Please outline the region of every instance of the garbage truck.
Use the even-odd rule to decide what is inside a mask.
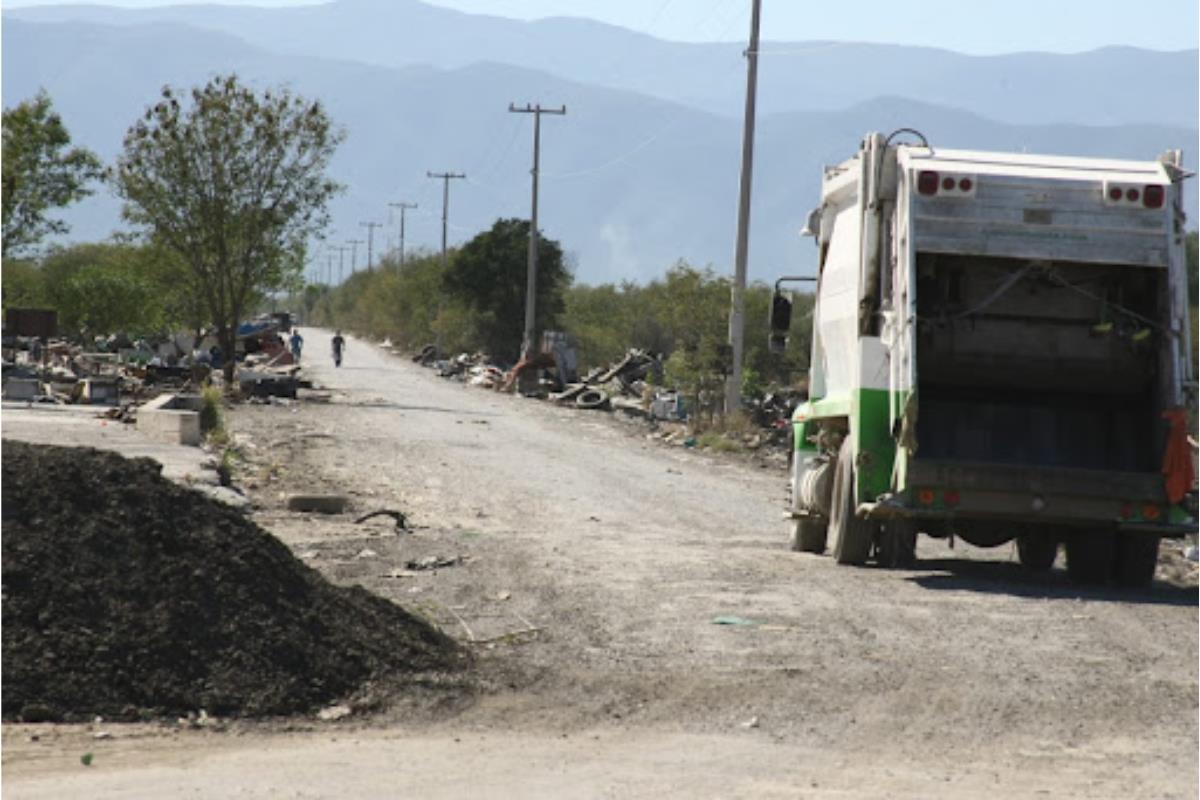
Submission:
[[[1169,151],[1153,162],[936,149],[918,131],[903,128],[889,136],[870,133],[852,158],[824,170],[819,203],[802,232],[815,238],[817,254],[808,399],[794,410],[790,505],[791,546],[794,550],[831,554],[839,564],[899,566],[914,560],[917,534],[961,539],[981,548],[1015,542],[1020,563],[1033,570],[1049,570],[1063,547],[1069,576],[1079,582],[1144,586],[1153,579],[1161,539],[1196,532],[1194,470],[1187,428],[1196,388],[1191,350],[1182,184],[1188,176],[1179,151]],[[790,300],[777,283],[771,314],[773,345],[790,329]]]

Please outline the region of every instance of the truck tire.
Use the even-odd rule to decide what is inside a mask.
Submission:
[[[791,538],[790,545],[792,551],[821,554],[826,550],[827,533],[828,529],[826,520],[818,517],[797,517],[792,520]]]
[[[1143,588],[1149,585],[1153,580],[1157,566],[1159,546],[1161,537],[1153,534],[1134,532],[1122,532],[1117,535],[1113,568],[1113,578],[1117,585],[1129,588]]]
[[[885,522],[881,527],[876,548],[876,562],[879,566],[887,568],[903,568],[912,566],[916,560],[915,554],[917,531],[915,520],[897,518]]]
[[[1035,572],[1045,572],[1052,568],[1057,556],[1058,544],[1057,538],[1046,532],[1033,532],[1017,535],[1017,548],[1019,561],[1025,569]]]
[[[842,442],[836,465],[832,494],[833,499],[829,524],[829,531],[833,538],[832,554],[838,564],[861,565],[867,561],[873,541],[873,524],[857,516],[854,492],[854,474],[853,455],[849,437]]]
[[[1102,584],[1108,581],[1113,571],[1116,535],[1112,530],[1102,532],[1075,532],[1066,538],[1067,570],[1072,581],[1083,584]]]

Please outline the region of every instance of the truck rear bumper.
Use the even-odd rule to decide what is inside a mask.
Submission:
[[[908,469],[908,489],[900,493],[880,495],[875,502],[859,505],[859,516],[882,519],[892,517],[935,520],[971,520],[1010,521],[1015,524],[1103,527],[1125,531],[1141,531],[1175,538],[1196,531],[1197,521],[1178,506],[1168,506],[1160,474],[1130,473],[958,462],[936,462],[912,460]]]

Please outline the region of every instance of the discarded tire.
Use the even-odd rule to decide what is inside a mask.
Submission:
[[[575,403],[578,408],[587,409],[594,409],[602,407],[608,402],[609,398],[607,394],[602,391],[595,389],[589,389],[580,393],[575,399]]]

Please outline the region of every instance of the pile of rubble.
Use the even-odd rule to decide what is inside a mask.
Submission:
[[[547,332],[538,355],[510,367],[493,361],[486,353],[462,353],[450,358],[440,358],[435,345],[428,345],[412,360],[436,370],[440,376],[473,386],[501,391],[510,391],[581,409],[617,411],[647,420],[659,426],[658,433],[671,442],[695,447],[698,440],[688,429],[689,409],[684,395],[676,390],[662,388],[664,373],[662,355],[632,347],[617,361],[578,376],[576,355],[561,333]],[[735,435],[737,448],[754,450],[766,445],[787,449],[790,445],[792,412],[807,395],[803,389],[788,389],[770,392],[747,403],[747,413],[757,430]]]
[[[158,463],[85,448],[64,448],[3,441],[2,502],[5,540],[2,566],[3,718],[30,721],[91,719],[95,715],[132,719],[197,713],[241,717],[306,713],[387,685],[398,689],[414,676],[462,670],[469,662],[452,640],[394,604],[359,587],[336,587],[293,556],[284,544],[229,507],[163,479]]]
[[[134,339],[119,335],[72,341],[56,337],[4,335],[2,351],[3,397],[7,400],[35,403],[97,405],[115,409],[106,415],[131,422],[136,406],[163,393],[184,394],[194,392],[218,375],[225,362],[214,335],[203,332]],[[284,397],[296,398],[296,389],[305,385],[284,338],[292,323],[288,314],[273,314],[243,324],[238,329],[235,378],[243,396],[251,398]]]

